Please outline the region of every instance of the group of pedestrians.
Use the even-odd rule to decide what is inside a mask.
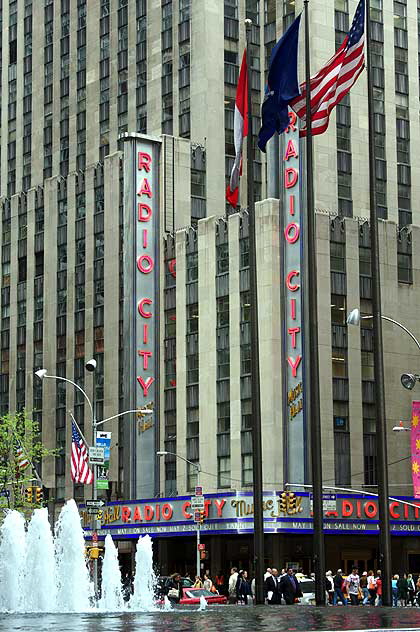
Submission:
[[[331,571],[327,571],[326,576],[326,590],[328,594],[328,604],[335,605],[341,604],[346,606],[350,600],[351,605],[382,605],[382,583],[381,572],[379,569],[375,575],[373,570],[368,572],[364,571],[361,577],[358,573],[358,567],[354,566],[351,573],[347,576],[343,576],[343,570],[339,568],[334,576]]]
[[[331,605],[346,605],[350,602],[351,605],[361,605],[382,606],[382,580],[381,571],[377,570],[375,574],[373,570],[364,571],[360,576],[356,565],[348,576],[343,576],[343,571],[339,568],[334,576],[330,570],[326,574],[326,590],[328,594],[328,600]],[[393,606],[411,606],[418,605],[416,596],[420,591],[420,576],[416,583],[412,575],[404,573],[401,577],[396,573],[392,579],[392,592]]]
[[[300,584],[292,568],[282,569],[280,576],[277,568],[268,568],[264,576],[264,591],[267,602],[267,604],[272,605],[281,604],[283,600],[286,605],[292,605],[298,602],[302,594]]]

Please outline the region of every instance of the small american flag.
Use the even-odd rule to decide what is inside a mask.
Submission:
[[[75,423],[72,421],[72,435],[71,458],[71,475],[72,481],[76,483],[89,484],[93,483],[93,474],[88,464],[88,454],[86,445],[81,436]]]
[[[15,459],[18,470],[23,471],[30,465],[30,462],[25,455],[23,448],[18,444],[15,448]]]
[[[312,126],[312,134],[317,135],[326,131],[329,123],[329,117],[332,110],[343,98],[349,91],[364,68],[364,28],[365,0],[360,0],[349,32],[337,52],[315,76],[310,79]],[[300,130],[300,136],[306,136],[306,82],[300,85],[301,95],[291,102],[291,106],[299,117],[304,122]]]

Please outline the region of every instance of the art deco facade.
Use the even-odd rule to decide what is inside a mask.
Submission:
[[[2,252],[0,405],[3,412],[27,407],[41,423],[43,439],[49,446],[62,446],[62,455],[42,465],[44,483],[58,502],[72,494],[68,460],[70,441],[68,410],[73,410],[89,436],[90,420],[82,398],[53,380],[35,383],[32,372],[44,365],[50,373],[76,380],[92,395],[92,378],[85,375],[84,364],[93,354],[97,360],[95,395],[100,419],[121,410],[124,392],[122,319],[123,181],[121,134],[130,130],[164,137],[161,152],[161,395],[160,446],[201,464],[206,490],[249,487],[252,470],[249,332],[249,279],[246,211],[227,216],[223,189],[233,161],[233,106],[238,70],[244,46],[244,17],[253,18],[252,49],[253,126],[257,132],[267,59],[275,41],[301,8],[301,1],[176,0],[5,0],[1,1],[1,248]],[[347,309],[359,306],[365,314],[371,309],[368,216],[368,168],[366,79],[364,73],[332,117],[328,132],[315,140],[319,294],[319,325],[324,471],[326,481],[358,487],[375,484],[374,416],[371,329],[351,330],[344,324]],[[381,217],[390,221],[381,225],[383,311],[416,331],[419,293],[418,231],[419,179],[413,148],[419,145],[418,17],[415,2],[372,0],[374,51],[376,182]],[[264,469],[266,488],[281,488],[283,481],[280,384],[282,360],[277,352],[280,328],[278,205],[265,201],[257,219]],[[399,373],[416,369],[417,350],[402,333],[384,325],[388,425],[409,417],[411,397],[400,386]],[[350,25],[356,1],[311,2],[312,66],[314,71],[330,56]],[[194,483],[193,471],[167,458],[161,465],[160,494],[185,493]],[[138,422],[129,419],[109,426],[113,433],[111,464],[112,497],[122,497],[125,458],[121,424]],[[390,466],[392,491],[409,493],[408,460]],[[255,155],[256,199],[266,197],[265,156]],[[408,455],[408,444],[389,433],[389,461],[396,462]],[[176,258],[176,280],[167,263]]]

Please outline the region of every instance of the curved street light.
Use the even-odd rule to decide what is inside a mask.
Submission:
[[[126,414],[135,413],[152,413],[153,409],[140,409],[124,411],[112,416],[98,422],[96,419],[95,409],[89,397],[82,387],[72,380],[63,376],[49,375],[47,369],[43,368],[35,371],[35,375],[41,380],[46,378],[65,382],[70,384],[82,393],[90,408],[92,419],[92,446],[96,445],[96,433],[97,427],[107,422],[120,417]],[[97,559],[93,559],[93,576],[95,597],[98,598],[98,574]],[[97,464],[93,464],[92,500],[97,500],[97,489],[96,485],[97,475]],[[95,359],[90,359],[85,365],[86,370],[93,373],[97,367],[97,363]],[[95,531],[98,527],[96,518],[94,519]],[[83,440],[87,443],[83,436]]]
[[[156,454],[159,457],[170,455],[180,459],[192,466],[196,468],[197,472],[197,485],[199,485],[199,476],[201,471],[201,467],[199,462],[195,463],[176,453],[169,451],[157,451]],[[200,576],[201,572],[200,563],[200,551],[199,547],[200,543],[200,523],[196,522],[197,535],[196,560],[196,575]]]
[[[364,320],[373,319],[373,315],[360,315],[360,309],[356,308],[351,310],[347,318],[347,324],[352,325],[359,325],[360,320]],[[381,314],[382,319],[392,323],[399,327],[409,335],[415,343],[418,349],[420,350],[420,343],[411,331],[401,323],[398,321],[385,315]]]

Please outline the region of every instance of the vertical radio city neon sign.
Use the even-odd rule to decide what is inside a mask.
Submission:
[[[154,372],[155,364],[152,360],[154,351],[151,345],[153,341],[153,333],[154,301],[151,295],[146,293],[143,278],[148,275],[152,274],[155,266],[153,247],[153,187],[151,183],[153,162],[151,154],[145,151],[137,151],[137,158],[138,186],[137,193],[137,221],[138,225],[137,232],[140,237],[137,241],[138,254],[136,260],[137,272],[139,279],[136,284],[139,290],[139,299],[137,303],[137,309],[140,322],[140,330],[141,336],[139,336],[137,353],[140,359],[140,366],[136,377],[144,398],[148,398],[149,390],[155,381]]]
[[[302,225],[300,187],[299,133],[296,114],[290,110],[289,114],[290,124],[283,137],[282,161],[283,201],[283,232],[281,239],[283,253],[284,315],[283,346],[284,352],[283,407],[284,415],[286,450],[286,470],[285,475],[288,482],[304,483],[305,463],[303,396],[303,346],[302,265]]]
[[[152,497],[158,492],[158,468],[155,455],[159,444],[158,424],[159,338],[159,199],[158,191],[159,141],[139,134],[127,134],[125,138],[124,167],[125,204],[124,259],[124,374],[125,405],[130,409],[143,408],[150,403],[153,413],[141,424],[136,422],[124,436],[125,461],[127,485],[126,493],[133,498]]]

